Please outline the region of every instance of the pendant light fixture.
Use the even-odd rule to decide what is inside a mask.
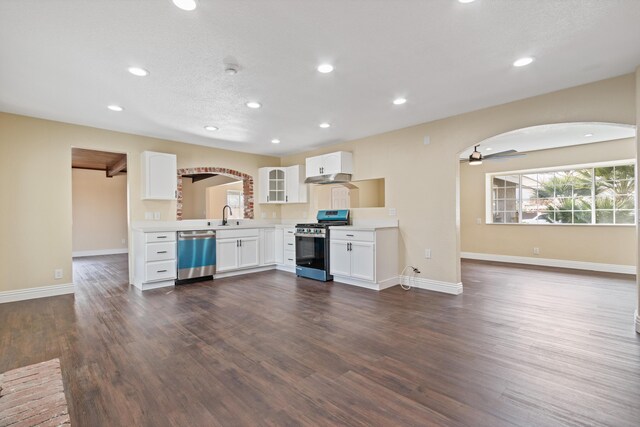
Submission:
[[[470,154],[469,159],[469,165],[481,165],[482,163],[482,154],[476,149],[480,146],[478,145],[474,146],[474,151]]]

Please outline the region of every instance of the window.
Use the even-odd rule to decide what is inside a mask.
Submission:
[[[491,195],[490,200],[491,219],[493,223],[558,224],[634,224],[635,201],[635,166],[632,161],[622,163],[541,171],[520,171],[502,175],[496,174],[487,175]]]
[[[233,214],[228,217],[234,219],[243,219],[244,204],[244,200],[243,193],[237,190],[227,190],[227,203],[231,208]]]

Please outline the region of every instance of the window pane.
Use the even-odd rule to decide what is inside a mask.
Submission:
[[[500,199],[504,199],[505,197],[505,189],[498,189],[497,192],[497,198]]]
[[[624,180],[620,181],[615,181],[613,184],[613,188],[616,193],[626,194],[633,193],[635,189],[634,181],[632,180]]]
[[[501,212],[494,212],[493,217],[493,223],[504,223],[504,214]]]
[[[615,214],[615,223],[618,224],[634,224],[634,211],[632,210],[618,210]]]
[[[590,197],[576,197],[574,200],[574,210],[591,210],[592,208],[592,200],[594,200]]]
[[[568,224],[572,223],[572,215],[573,217],[572,211],[556,211],[555,214],[555,222]]]
[[[616,166],[615,169],[615,179],[619,180],[634,179],[635,172],[634,171],[634,165],[624,165],[622,166]]]
[[[505,212],[505,222],[508,223],[518,223],[518,217],[517,212]]]
[[[614,179],[614,167],[598,167],[600,168],[595,168],[595,175],[597,180],[607,180],[609,181]]]
[[[590,224],[592,221],[592,215],[591,211],[578,211],[574,212],[574,223],[583,223]]]
[[[613,224],[613,211],[611,210],[597,210],[596,213],[596,223],[601,224]]]
[[[514,200],[508,200],[504,202],[505,204],[505,210],[508,211],[516,211],[517,209],[517,202]]]
[[[634,207],[634,195],[632,194],[622,195],[624,194],[619,194],[617,195],[616,196],[616,202],[615,200],[616,209],[633,209]]]

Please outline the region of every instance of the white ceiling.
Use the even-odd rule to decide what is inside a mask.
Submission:
[[[511,150],[515,150],[519,152],[525,152],[601,142],[636,137],[636,126],[620,124],[591,122],[587,123],[577,123],[563,123],[542,125],[519,129],[494,136],[479,142],[478,150],[484,155],[489,155]],[[460,159],[467,159],[473,150],[473,146],[460,154]]]
[[[0,110],[4,111],[240,151],[279,155],[375,134],[452,115],[631,72],[640,62],[640,0],[569,0],[501,1],[479,0],[466,5],[454,0],[201,0],[195,12],[181,11],[169,0],[1,0],[0,5]],[[235,77],[224,74],[223,60],[230,56],[236,58],[242,69]],[[131,76],[125,69],[133,64],[150,70],[150,76],[142,78]],[[533,56],[537,60],[527,67],[515,68],[510,64],[521,56]],[[335,71],[325,76],[314,69],[321,62],[334,63]],[[260,110],[249,110],[244,103],[256,99],[264,105]],[[121,104],[126,110],[118,114],[105,109],[108,104]],[[399,95],[408,98],[406,105],[395,106],[390,102]],[[221,129],[214,133],[203,130],[203,125],[216,125]],[[322,120],[333,123],[331,129],[319,129]],[[274,137],[283,141],[278,145],[269,143]]]

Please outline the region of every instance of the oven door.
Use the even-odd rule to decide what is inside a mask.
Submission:
[[[296,235],[296,265],[300,267],[310,268],[325,271],[328,260],[326,257],[326,244],[327,240],[323,237],[308,235]]]

